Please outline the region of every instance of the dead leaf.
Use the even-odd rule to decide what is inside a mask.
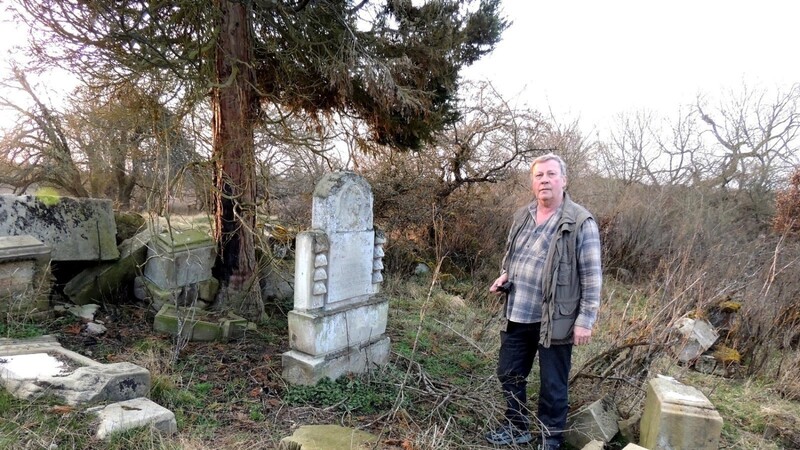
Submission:
[[[71,406],[65,405],[57,405],[50,408],[49,412],[56,414],[61,414],[63,415],[68,414],[75,411],[75,408]]]

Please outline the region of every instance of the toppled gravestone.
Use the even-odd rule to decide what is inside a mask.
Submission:
[[[365,450],[375,448],[378,441],[378,437],[366,432],[336,425],[310,425],[299,427],[291,436],[283,438],[279,443],[278,450]]]
[[[32,235],[50,248],[52,261],[103,261],[114,260],[119,257],[116,241],[116,227],[111,200],[59,197],[39,198],[35,196],[0,195],[0,236]]]
[[[700,319],[684,318],[677,319],[673,326],[680,334],[683,337],[674,350],[679,360],[683,363],[689,363],[694,361],[699,358],[702,354],[714,345],[718,338],[718,334],[714,328],[708,321]]]
[[[27,235],[20,236],[0,236],[0,314],[10,314],[14,316],[26,316],[32,314],[45,312],[49,309],[48,295],[50,288],[49,274],[50,248],[34,237]]]
[[[44,336],[38,338],[21,340],[13,339],[0,339],[0,383],[10,394],[23,399],[45,394],[50,394],[63,398],[69,405],[76,405],[101,402],[127,400],[144,396],[150,391],[150,375],[148,370],[137,365],[125,362],[108,364],[102,364],[62,347],[53,336]]]
[[[618,424],[619,418],[617,411],[616,405],[610,397],[604,397],[583,408],[570,416],[567,423],[567,429],[565,433],[565,441],[576,448],[582,448],[594,440],[608,443],[616,435],[619,430]]]
[[[74,304],[81,305],[103,302],[109,300],[113,294],[133,281],[140,267],[145,263],[147,255],[147,244],[151,233],[146,231],[122,242],[118,247],[120,258],[116,261],[102,264],[86,269],[70,280],[64,287],[64,293]]]

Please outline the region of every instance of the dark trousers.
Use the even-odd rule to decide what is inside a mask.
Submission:
[[[501,345],[497,373],[507,402],[506,419],[520,429],[529,429],[528,409],[526,405],[527,378],[531,371],[535,356],[539,353],[540,383],[538,406],[538,419],[544,427],[544,434],[548,441],[563,442],[562,432],[565,428],[568,409],[568,380],[571,363],[572,345],[551,345],[548,349],[539,345],[540,323],[527,324],[508,322],[507,330],[501,333]]]

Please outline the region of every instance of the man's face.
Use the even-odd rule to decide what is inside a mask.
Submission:
[[[559,163],[555,160],[548,160],[536,164],[531,172],[532,188],[534,194],[540,203],[548,204],[552,202],[557,203],[561,201],[566,183],[566,177],[562,175]]]

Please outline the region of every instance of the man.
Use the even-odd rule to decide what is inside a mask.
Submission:
[[[515,213],[502,265],[502,274],[491,284],[490,293],[507,293],[504,309],[505,329],[501,333],[501,344],[497,372],[507,404],[504,426],[486,435],[488,442],[498,445],[522,444],[532,441],[526,404],[526,382],[537,352],[539,356],[540,382],[537,417],[542,427],[540,449],[557,450],[561,447],[568,409],[568,379],[573,345],[589,344],[599,305],[602,280],[601,251],[598,227],[592,215],[583,207],[573,202],[565,192],[567,182],[565,162],[553,153],[535,158],[530,172],[532,188],[535,200]]]

